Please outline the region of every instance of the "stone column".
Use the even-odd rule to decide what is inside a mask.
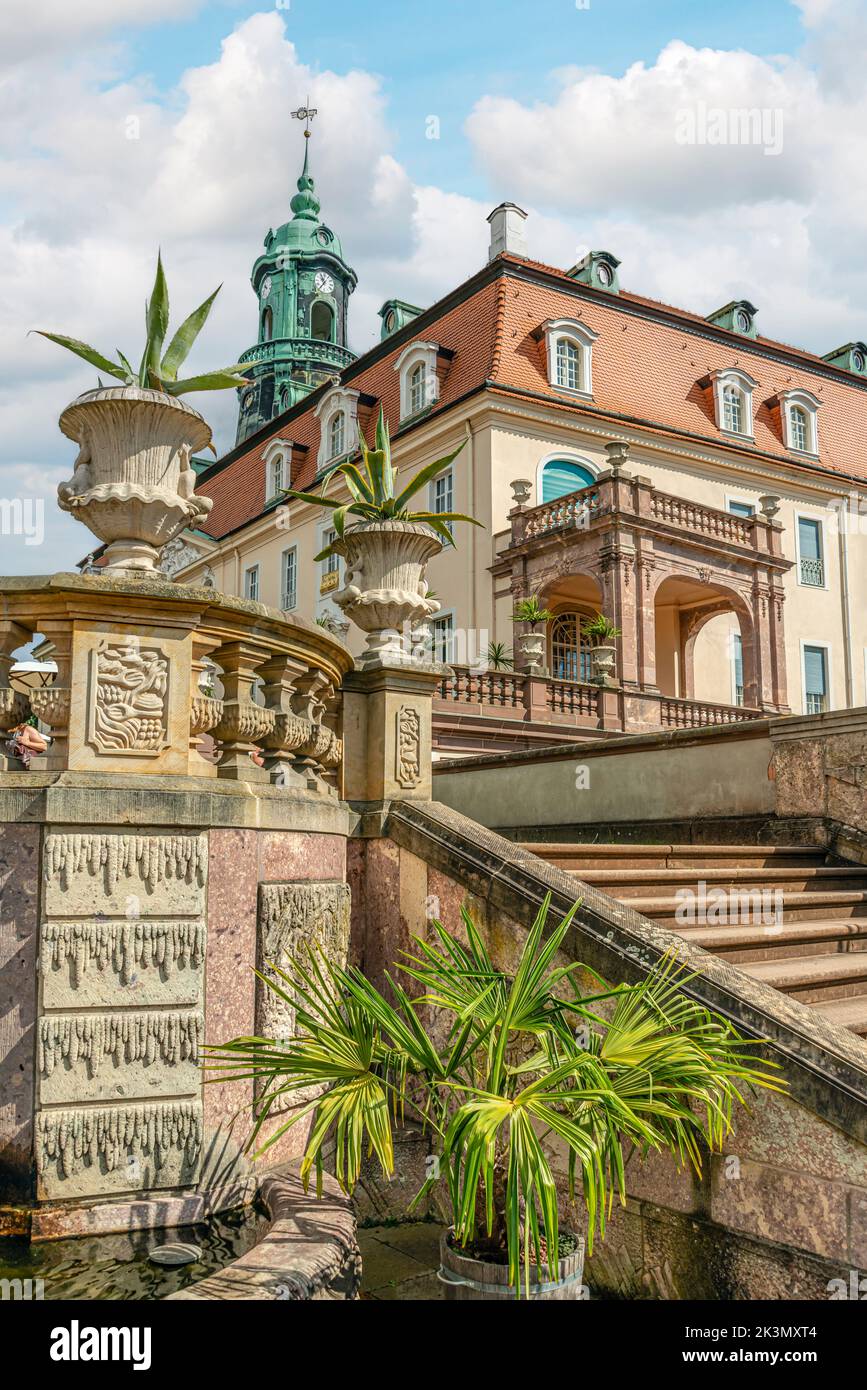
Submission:
[[[257,667],[262,663],[263,652],[260,644],[236,640],[222,645],[219,650],[219,661],[222,667],[221,681],[224,688],[222,717],[214,732],[222,746],[217,776],[247,782],[268,780],[267,772],[253,763],[251,753],[259,747],[264,736],[274,726],[274,714],[252,700],[257,677]]]
[[[358,669],[346,676],[343,683],[343,731],[344,749],[342,799],[352,803],[380,804],[392,799],[432,799],[432,695],[450,669],[438,663],[416,663],[395,667],[377,667]]]

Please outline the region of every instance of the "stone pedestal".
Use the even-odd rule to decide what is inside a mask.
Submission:
[[[343,682],[343,733],[344,753],[342,799],[355,804],[383,803],[393,799],[432,799],[432,703],[434,691],[450,669],[438,663],[418,663],[392,667],[370,667],[349,673]]]

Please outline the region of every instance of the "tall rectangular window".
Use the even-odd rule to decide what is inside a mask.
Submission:
[[[798,522],[799,572],[800,583],[807,586],[824,587],[825,581],[821,523],[816,519],[800,517]]]
[[[433,649],[433,659],[449,664],[454,658],[454,619],[452,614],[437,617],[432,623]]]
[[[453,511],[453,474],[450,470],[434,480],[431,486],[431,511],[437,514],[444,513],[449,513]],[[446,522],[449,532],[452,533],[452,523]]]
[[[805,703],[805,712],[810,715],[825,712],[828,708],[828,654],[826,648],[819,646],[805,646],[803,651]]]
[[[339,571],[339,557],[336,553],[332,553],[323,561],[323,574],[330,574]],[[323,548],[333,543],[337,538],[337,532],[333,529],[328,529],[323,536]]]
[[[281,607],[285,610],[291,610],[295,608],[297,601],[297,549],[293,547],[283,551],[281,563],[282,572],[281,583],[282,596],[281,601]]]
[[[742,638],[738,632],[732,635],[732,657],[735,703],[741,707],[744,703],[743,650]]]
[[[564,337],[557,340],[556,353],[556,377],[557,385],[565,388],[576,390],[580,388],[580,371],[579,350],[575,343]]]
[[[259,566],[255,565],[245,570],[244,579],[244,597],[249,600],[258,601],[259,597]]]

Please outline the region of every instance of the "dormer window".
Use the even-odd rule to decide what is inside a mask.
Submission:
[[[599,335],[587,325],[578,320],[548,320],[543,327],[545,337],[548,377],[549,383],[557,389],[588,398],[592,397],[592,345]]]
[[[814,456],[818,456],[818,409],[821,403],[818,397],[806,390],[796,389],[780,393],[778,400],[779,405],[784,443],[790,451]]]
[[[320,441],[317,459],[317,471],[321,470],[342,457],[351,449],[357,428],[357,412],[359,392],[336,384],[320,401],[315,410],[320,426]]]
[[[437,343],[417,341],[408,346],[398,357],[393,368],[400,373],[400,419],[406,419],[431,407],[439,398],[439,379],[437,373],[437,359],[441,349]]]
[[[329,442],[328,455],[329,459],[339,458],[345,451],[345,438],[346,434],[345,421],[345,414],[343,410],[338,410],[332,415],[329,426]]]
[[[710,381],[713,391],[717,426],[725,434],[753,439],[753,415],[752,394],[758,383],[746,373],[736,368],[715,371],[711,374]]]
[[[280,439],[271,440],[263,453],[263,460],[265,464],[266,478],[265,499],[267,503],[281,496],[284,490],[291,486],[291,471],[292,445],[291,441]]]

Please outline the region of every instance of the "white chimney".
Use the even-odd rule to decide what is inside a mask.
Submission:
[[[491,236],[489,254],[489,261],[504,252],[518,256],[526,257],[528,253],[524,224],[529,214],[513,203],[507,201],[497,206],[489,215],[487,220],[491,228]]]

